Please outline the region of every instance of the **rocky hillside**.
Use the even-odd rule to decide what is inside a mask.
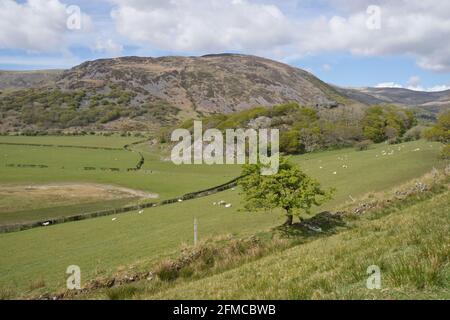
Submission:
[[[131,100],[131,105],[137,105],[151,101],[162,101],[180,110],[194,110],[204,113],[228,113],[256,106],[269,106],[294,101],[302,104],[332,106],[347,100],[335,90],[307,72],[278,62],[253,56],[222,54],[197,57],[172,57],[152,58],[128,57],[87,62],[63,73],[57,84],[61,88],[72,89],[87,88],[107,91],[113,86],[133,91],[137,95]]]

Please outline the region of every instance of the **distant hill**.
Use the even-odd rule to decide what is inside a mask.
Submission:
[[[417,91],[401,88],[366,88],[352,89],[335,87],[337,91],[351,99],[355,100],[368,105],[375,104],[393,104],[410,107],[415,107],[425,112],[435,115],[444,110],[450,109],[450,90],[438,92],[427,92]]]
[[[15,90],[20,89],[24,89],[34,87],[49,85],[53,84],[56,80],[61,74],[63,70],[50,70],[28,71],[0,71],[0,90],[11,89]]]

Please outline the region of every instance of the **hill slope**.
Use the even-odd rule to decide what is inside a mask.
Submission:
[[[27,71],[0,71],[0,90],[12,90],[23,89],[48,85],[53,83],[56,81],[57,77],[61,75],[62,70],[49,70]]]
[[[417,91],[401,88],[357,88],[359,89],[336,88],[337,91],[351,99],[355,100],[367,105],[374,104],[394,104],[409,107],[415,107],[427,116],[433,118],[442,111],[450,109],[450,90],[438,92],[425,92]]]
[[[165,57],[157,58],[127,57],[90,61],[63,72],[51,81],[45,81],[45,85],[15,92],[0,94],[0,105],[3,116],[3,128],[7,123],[16,127],[53,128],[83,127],[109,123],[118,120],[130,119],[142,123],[163,124],[204,114],[219,113],[229,113],[257,106],[269,106],[289,102],[297,102],[303,105],[331,107],[352,102],[332,87],[305,71],[274,61],[253,56],[230,54],[197,57]],[[28,88],[28,83],[22,75],[22,80],[15,79],[16,88]]]
[[[448,191],[431,199],[414,204],[391,208],[370,214],[366,217],[359,217],[355,227],[336,235],[321,238],[285,251],[268,256],[258,261],[252,262],[230,271],[195,281],[183,283],[168,290],[154,295],[150,290],[134,297],[148,299],[346,299],[446,299],[450,298],[449,285],[449,248],[447,244],[449,239],[448,210],[450,196]],[[376,265],[381,268],[381,290],[367,290],[366,283],[368,266]]]
[[[331,87],[323,83],[308,72],[274,61],[254,56],[229,54],[199,56],[197,57],[170,57],[152,58],[128,57],[87,62],[63,73],[57,85],[66,88],[106,88],[113,84],[132,90],[138,94],[131,104],[144,103],[149,100],[162,100],[179,109],[188,109],[192,108],[198,111],[209,113],[214,112],[227,113],[252,107],[257,105],[268,106],[293,101],[309,105],[323,104],[332,105],[345,98],[340,95]]]

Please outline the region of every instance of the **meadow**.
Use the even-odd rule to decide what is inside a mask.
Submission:
[[[284,220],[280,212],[245,213],[241,211],[239,190],[229,190],[224,192],[202,198],[144,210],[142,214],[136,212],[62,224],[19,232],[0,235],[0,250],[2,254],[0,261],[0,287],[23,293],[42,292],[63,288],[65,284],[67,266],[75,264],[80,266],[82,273],[82,281],[114,273],[119,269],[127,269],[131,263],[144,265],[165,256],[176,254],[182,243],[192,243],[192,226],[194,217],[199,221],[199,237],[204,238],[230,234],[241,236],[254,234],[278,225]],[[314,211],[317,212],[340,205],[369,192],[382,191],[424,174],[434,167],[441,167],[444,163],[438,159],[440,144],[417,141],[398,145],[379,144],[367,151],[359,152],[350,149],[331,151],[292,157],[310,176],[317,178],[325,187],[335,187],[337,191],[333,201]],[[158,193],[165,196],[184,191],[192,191],[236,176],[240,173],[238,166],[171,166],[169,162],[162,161],[158,151],[141,145],[135,149],[142,151],[146,160],[144,168],[154,168],[160,175],[151,175],[143,182],[141,173],[110,173],[102,175],[98,173],[86,173],[79,170],[68,171],[73,175],[60,176],[28,175],[21,170],[42,171],[37,169],[21,169],[16,172],[19,176],[9,173],[7,182],[24,182],[31,177],[38,182],[73,181],[90,181],[110,183]],[[212,205],[221,200],[231,203],[233,208]],[[136,180],[124,178],[134,176]],[[169,192],[175,186],[176,190]]]
[[[280,252],[275,252],[260,259],[221,273],[200,279],[184,280],[172,283],[160,283],[142,282],[134,286],[130,285],[107,290],[90,298],[114,298],[114,294],[120,294],[122,299],[284,299],[292,300],[317,299],[450,299],[450,258],[449,241],[450,195],[448,191],[430,199],[375,212],[359,218],[350,229],[334,235],[322,237]],[[381,267],[381,290],[368,290],[366,284],[368,277],[367,268],[374,265]],[[151,286],[160,286],[160,290]]]
[[[135,146],[136,150],[127,151],[123,148],[124,144],[138,141],[133,138],[93,136],[71,137],[22,137],[0,137],[0,192],[2,196],[1,188],[22,186],[25,188],[50,186],[56,183],[68,185],[73,184],[101,184],[107,187],[123,187],[155,195],[161,200],[180,196],[186,193],[201,190],[225,183],[239,175],[240,170],[238,166],[221,166],[213,167],[204,165],[180,167],[163,158],[158,148],[145,143]],[[132,203],[149,200],[143,198],[117,197],[113,199],[106,199],[100,195],[96,198],[79,196],[76,201],[71,197],[62,196],[57,199],[53,196],[45,195],[40,199],[30,198],[30,193],[26,191],[14,195],[6,194],[0,198],[0,224],[8,224],[46,219],[120,207]],[[140,162],[140,154],[146,159],[140,171],[128,171]],[[109,148],[118,148],[111,150],[82,148],[84,147]],[[22,143],[19,145],[1,143]]]

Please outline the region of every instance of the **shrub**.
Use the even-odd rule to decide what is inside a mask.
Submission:
[[[136,287],[131,286],[127,285],[129,286],[122,286],[114,288],[108,289],[107,293],[106,293],[109,299],[112,300],[119,300],[130,299],[135,295],[138,290]]]
[[[360,151],[364,151],[369,149],[369,147],[374,143],[370,140],[366,140],[359,142],[355,144],[355,150]]]
[[[450,160],[450,145],[445,145],[442,150],[441,153],[441,157],[446,160]]]
[[[401,138],[397,137],[393,138],[392,138],[388,140],[388,144],[392,145],[401,144],[402,142]]]
[[[409,141],[413,141],[418,140],[422,138],[422,135],[425,129],[425,127],[421,126],[415,126],[407,131],[404,135],[403,139],[407,142]]]

